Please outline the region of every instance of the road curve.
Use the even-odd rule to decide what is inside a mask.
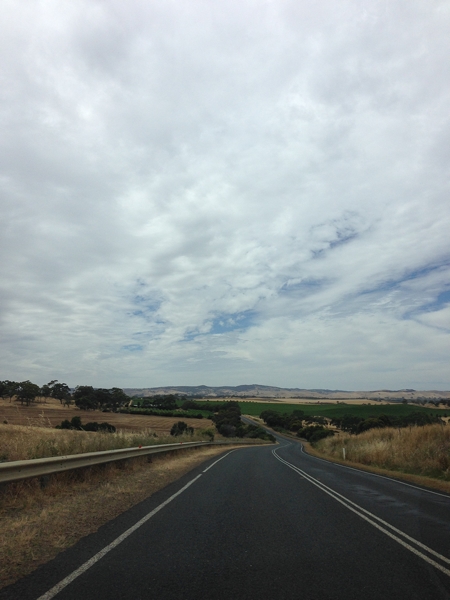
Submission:
[[[279,445],[236,450],[210,460],[106,525],[24,579],[0,592],[1,600],[52,600],[156,599],[161,600],[243,599],[367,600],[390,599],[450,600],[450,497],[308,456],[298,442],[279,438]]]

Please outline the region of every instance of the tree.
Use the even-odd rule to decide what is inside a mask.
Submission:
[[[95,399],[89,396],[84,396],[75,400],[75,405],[81,410],[95,410],[99,407],[98,406]]]
[[[16,399],[22,403],[22,406],[25,402],[28,407],[41,393],[41,390],[39,386],[33,383],[28,380],[19,383],[16,392]]]
[[[155,396],[151,402],[153,408],[161,410],[175,410],[178,408],[177,401],[177,396],[170,394],[165,396]]]
[[[110,402],[111,397],[110,395],[110,391],[107,389],[99,388],[95,390],[93,394],[95,398],[98,407],[102,408],[108,406]]]
[[[41,396],[46,397],[51,397],[52,393],[52,389],[57,380],[53,380],[48,383],[49,384],[44,384],[41,389]]]
[[[7,380],[0,382],[0,396],[3,397],[8,397],[11,403],[13,397],[16,395],[18,388],[20,384],[17,382]]]
[[[41,395],[45,397],[51,397],[59,400],[61,404],[64,404],[68,406],[71,404],[72,398],[69,386],[65,383],[59,383],[58,380],[53,380],[41,387]]]
[[[77,386],[73,394],[73,397],[75,401],[75,405],[81,410],[94,410],[98,407],[98,403],[95,392],[94,388],[91,386]]]
[[[129,402],[130,398],[125,394],[121,388],[113,387],[110,391],[110,395],[112,408],[116,409],[120,406],[124,406]]]

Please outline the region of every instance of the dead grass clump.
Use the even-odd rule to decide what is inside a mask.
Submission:
[[[450,427],[439,425],[428,425],[423,427],[373,429],[358,435],[343,434],[338,437],[321,440],[317,445],[318,450],[328,456],[336,458],[342,458],[342,448],[345,447],[347,461],[398,471],[442,479],[450,482]]]

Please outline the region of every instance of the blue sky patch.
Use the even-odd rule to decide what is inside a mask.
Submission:
[[[214,318],[212,322],[212,326],[209,333],[214,334],[220,334],[238,330],[244,330],[253,325],[256,312],[251,310],[241,312],[232,314],[227,314],[225,313]]]
[[[436,300],[425,305],[420,308],[420,312],[434,312],[439,310],[445,306],[450,303],[450,290],[441,292],[437,297]]]
[[[143,346],[139,344],[128,344],[130,345],[125,345],[121,347],[121,350],[129,352],[138,352],[143,350]]]
[[[285,282],[280,289],[280,293],[305,292],[305,293],[312,292],[320,288],[326,284],[326,280],[322,279],[306,279],[296,283]]]

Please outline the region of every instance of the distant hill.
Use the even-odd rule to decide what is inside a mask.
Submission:
[[[390,400],[427,400],[450,399],[450,391],[417,391],[412,389],[363,391],[354,391],[319,389],[284,388],[254,384],[249,385],[229,386],[171,386],[148,388],[125,388],[124,391],[128,396],[149,397],[156,395],[174,394],[190,396],[221,397],[257,398],[264,399],[288,398],[305,399],[367,399],[373,400],[377,399]]]

